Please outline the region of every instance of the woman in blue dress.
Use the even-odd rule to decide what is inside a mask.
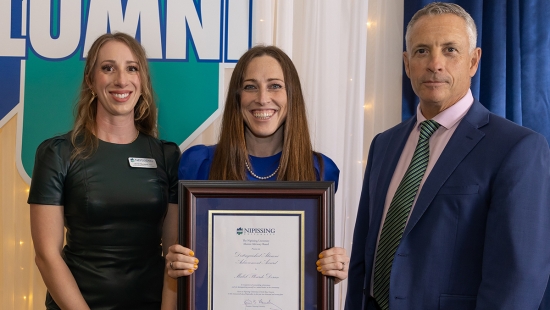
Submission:
[[[304,101],[297,71],[289,57],[279,48],[272,46],[256,46],[245,53],[237,63],[231,78],[223,116],[218,144],[211,146],[198,145],[190,148],[183,153],[179,165],[178,175],[180,180],[240,180],[259,181],[268,180],[291,181],[334,181],[337,190],[339,170],[331,159],[312,150]],[[344,248],[334,247],[320,253],[317,263],[317,270],[327,276],[334,276],[337,283],[346,278],[349,259]],[[191,250],[179,245],[172,245],[166,258],[168,274],[173,277],[185,276],[194,272],[198,267],[198,261]]]

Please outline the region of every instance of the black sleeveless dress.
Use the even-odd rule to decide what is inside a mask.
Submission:
[[[143,134],[130,144],[114,144],[100,141],[97,151],[88,159],[70,162],[71,150],[70,136],[68,134],[43,141],[37,150],[28,203],[58,206],[64,206],[64,213],[67,243],[63,250],[64,259],[72,273],[84,298],[91,309],[160,309],[164,270],[164,260],[161,247],[162,227],[168,203],[177,203],[177,170],[180,151],[176,144],[162,141]],[[138,168],[130,166],[130,158],[146,158],[155,160],[157,168]],[[49,294],[46,298],[46,309],[59,309]]]

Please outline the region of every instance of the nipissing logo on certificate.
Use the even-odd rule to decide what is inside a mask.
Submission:
[[[245,235],[258,235],[275,234],[275,228],[244,228],[244,229],[241,227],[237,228],[237,234],[240,235],[244,234]]]
[[[179,183],[180,201],[179,240],[194,250],[194,254],[201,262],[201,266],[191,276],[178,278],[178,310],[261,309],[271,310],[276,309],[334,309],[334,280],[317,271],[318,254],[334,245],[334,182],[261,182],[239,181],[181,181]]]
[[[301,280],[304,261],[303,256],[304,249],[301,234],[303,225],[304,211],[215,211],[211,210],[209,224],[210,237],[209,244],[211,256],[209,260],[209,301],[209,309],[299,309],[303,301],[300,293],[302,288]],[[227,231],[235,231],[234,227],[238,227],[235,234],[228,237]]]

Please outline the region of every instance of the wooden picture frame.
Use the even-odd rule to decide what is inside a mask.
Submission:
[[[309,309],[332,310],[334,306],[334,278],[324,276],[316,270],[316,262],[321,251],[333,247],[334,241],[334,182],[297,182],[275,181],[260,182],[242,181],[179,181],[179,240],[182,245],[193,250],[200,261],[199,267],[191,276],[178,278],[178,310],[207,310],[234,309],[238,300],[240,309],[277,309],[276,300],[280,301],[282,296],[284,302],[299,300],[297,309],[304,310]],[[261,290],[252,284],[240,284],[246,280],[233,278],[248,276],[248,272],[236,275],[228,274],[228,268],[220,268],[225,264],[250,271],[259,266],[250,267],[242,264],[263,264],[266,260],[242,254],[226,255],[229,250],[240,247],[253,249],[248,241],[264,241],[266,250],[257,245],[257,255],[261,256],[268,252],[272,255],[277,255],[275,261],[282,266],[291,266],[292,271],[276,268],[276,273],[286,285],[296,285],[300,288],[297,296],[285,296],[280,285],[260,284],[270,288]],[[267,223],[259,229],[237,227],[241,221],[252,223]],[[247,290],[238,289],[239,285],[253,285]],[[281,252],[283,242],[285,246],[282,255],[272,253]],[[286,241],[293,245],[289,251],[286,246]],[[231,288],[224,283],[235,281]],[[272,225],[280,225],[276,228],[264,228]],[[242,255],[245,259],[232,257]],[[216,307],[223,301],[223,307]],[[284,261],[290,261],[289,265],[285,265]]]

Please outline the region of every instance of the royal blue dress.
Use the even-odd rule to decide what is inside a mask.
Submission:
[[[179,165],[178,176],[180,180],[208,180],[209,175],[215,150],[217,145],[208,146],[202,145],[197,145],[188,149],[182,154]],[[251,168],[256,175],[263,177],[271,175],[278,168],[281,155],[281,152],[268,157],[261,157],[249,156],[250,160]],[[335,181],[335,192],[338,186],[339,169],[331,159],[321,154],[323,165],[323,173],[321,177],[320,172],[320,166],[317,157],[312,155],[314,159],[314,165],[318,181]],[[250,172],[246,171],[247,180],[252,181],[260,181],[251,175]],[[277,174],[266,180],[275,181],[277,177]]]

